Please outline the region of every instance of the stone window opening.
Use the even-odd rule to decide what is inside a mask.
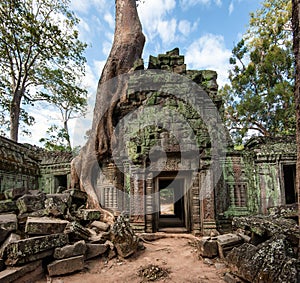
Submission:
[[[296,203],[296,198],[295,183],[296,169],[296,165],[294,164],[285,164],[282,166],[283,178],[284,187],[285,203],[287,204],[291,204]]]

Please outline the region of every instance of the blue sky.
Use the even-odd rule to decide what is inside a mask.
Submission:
[[[226,82],[229,66],[228,62],[232,49],[246,31],[249,20],[249,13],[257,10],[261,4],[261,0],[145,0],[145,3],[140,4],[138,10],[146,40],[143,56],[143,60],[147,63],[150,54],[155,56],[179,46],[182,56],[184,54],[188,69],[212,69],[218,72],[218,83],[221,87]],[[91,102],[95,96],[97,83],[112,44],[114,29],[114,0],[71,0],[71,8],[80,20],[79,28],[80,39],[90,44],[85,53],[87,59],[86,74],[83,85],[88,89]],[[51,107],[47,109],[37,106],[35,114],[37,123],[32,129],[32,138],[20,137],[20,142],[28,142],[38,144],[38,140],[45,135],[46,129],[54,122],[59,123],[58,116]],[[72,121],[71,126],[77,125],[79,121]],[[93,101],[89,110],[93,109]]]

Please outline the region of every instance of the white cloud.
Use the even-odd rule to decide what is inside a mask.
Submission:
[[[177,24],[175,19],[171,19],[170,21],[160,21],[159,20],[157,29],[163,43],[170,43],[174,41],[175,41],[176,36],[175,38],[176,28]]]
[[[204,5],[208,6],[214,3],[215,4],[219,7],[223,6],[222,5],[222,0],[180,0],[180,4],[183,9],[187,9],[196,5]]]
[[[147,1],[138,7],[139,16],[143,27],[144,32],[151,42],[156,35],[164,36],[165,32],[161,30],[162,26],[166,26],[166,23],[163,23],[168,19],[164,18],[176,7],[176,0],[150,0],[152,1]],[[174,27],[174,21],[171,20],[168,25],[169,26]]]
[[[106,13],[104,16],[104,20],[108,23],[110,28],[113,29],[114,29],[115,23],[115,21],[113,15],[110,13]]]
[[[106,40],[106,41],[103,42],[102,47],[102,51],[105,56],[108,57],[109,54],[112,46],[112,42],[110,42]]]
[[[178,25],[178,29],[182,34],[186,36],[190,34],[189,33],[191,32],[191,23],[189,21],[185,20],[181,20]]]
[[[223,85],[227,82],[229,66],[229,59],[231,55],[231,51],[225,47],[224,36],[211,34],[207,34],[194,41],[187,49],[186,56],[185,56],[188,67],[194,69],[209,69],[217,71],[218,75],[218,81],[219,85]]]
[[[106,0],[71,0],[70,6],[73,11],[87,14],[88,13],[90,9],[95,8],[100,12],[101,12],[105,11],[108,6],[110,1]]]
[[[229,15],[231,15],[233,13],[234,9],[234,4],[232,0],[229,6]]]

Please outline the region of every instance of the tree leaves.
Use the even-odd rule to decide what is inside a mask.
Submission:
[[[11,138],[17,139],[20,120],[29,125],[29,119],[23,119],[24,115],[13,115],[13,110],[17,113],[23,99],[32,103],[41,100],[55,104],[58,97],[72,107],[76,105],[76,111],[84,111],[86,100],[86,91],[79,86],[80,79],[84,74],[84,67],[86,60],[83,55],[86,45],[79,40],[76,26],[79,21],[72,12],[68,10],[69,0],[2,0],[0,6],[0,91],[1,107],[3,111],[10,113],[10,122]],[[22,97],[19,104],[11,104],[18,96]],[[78,96],[77,101],[74,105],[74,97]],[[10,104],[2,103],[10,100]]]
[[[293,91],[294,80],[293,76],[294,72],[292,45],[292,34],[284,28],[287,22],[289,22],[291,17],[291,1],[281,0],[265,0],[259,10],[251,14],[248,32],[244,35],[242,40],[233,48],[230,63],[233,66],[229,73],[230,84],[223,87],[220,92],[223,96],[226,103],[226,122],[237,143],[240,143],[244,137],[255,134],[262,135],[272,135],[293,134],[295,131],[295,121]]]

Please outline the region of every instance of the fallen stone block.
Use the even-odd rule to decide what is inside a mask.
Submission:
[[[18,283],[25,282],[34,282],[38,280],[43,276],[44,272],[42,265],[42,261],[41,260],[39,261],[33,262],[26,265],[20,267],[8,268],[3,271],[0,272],[0,281],[1,283],[20,282]]]
[[[1,246],[0,251],[0,257],[3,258],[5,257],[5,251],[7,246],[11,243],[16,241],[21,240],[21,236],[17,234],[13,233],[12,232],[9,236],[4,242]]]
[[[3,259],[1,257],[0,260],[0,271],[3,271],[5,268],[5,263]]]
[[[73,241],[74,240],[87,240],[89,239],[91,235],[89,231],[87,229],[77,222],[71,222],[69,223],[68,223],[64,231],[64,233],[69,234]]]
[[[47,197],[47,199],[45,201],[45,210],[47,214],[48,215],[52,216],[57,217],[64,215],[65,215],[67,209],[67,205],[61,198],[56,195],[52,195],[51,198],[48,194]]]
[[[230,251],[235,247],[237,247],[243,244],[244,242],[243,238],[236,234],[223,234],[225,235],[220,235],[216,237],[217,241],[219,257],[222,258],[224,258],[228,253]]]
[[[100,219],[101,214],[99,210],[91,209],[79,209],[76,214],[76,217],[80,219],[81,220],[89,221],[98,220]]]
[[[6,230],[10,232],[15,231],[18,229],[18,223],[16,214],[0,214],[0,228],[6,229]]]
[[[29,238],[13,242],[8,244],[5,250],[6,250],[7,259],[6,262],[7,265],[14,265],[22,262],[23,259],[27,258],[32,255],[33,255],[59,247],[63,246],[68,244],[68,235],[64,234],[54,234],[52,235],[42,236]]]
[[[28,190],[25,188],[15,188],[7,190],[4,191],[5,197],[6,199],[10,199],[14,200],[26,194]]]
[[[93,244],[87,243],[86,246],[87,248],[85,256],[85,259],[88,260],[95,257],[102,255],[107,251],[109,246],[104,244]]]
[[[18,209],[17,204],[16,206],[16,201],[12,200],[8,199],[10,200],[1,200],[0,203],[0,213],[12,212],[16,212]]]
[[[32,235],[42,235],[55,234],[62,233],[69,222],[67,220],[63,220],[54,218],[44,217],[28,217],[26,222],[25,231],[27,234]]]
[[[72,257],[76,256],[83,255],[86,253],[87,249],[87,247],[84,240],[76,242],[72,245],[68,245],[61,247],[55,249],[54,252],[53,257],[56,259],[60,259]]]
[[[297,282],[297,260],[291,256],[297,257],[292,252],[291,246],[286,240],[285,235],[278,235],[257,246],[246,243],[237,248],[235,248],[227,255],[226,259],[231,268],[233,268],[240,277],[250,282]]]
[[[217,256],[218,256],[218,248],[216,238],[212,239],[211,237],[202,237],[198,243],[198,247],[199,255],[203,257],[213,258]]]
[[[35,253],[22,258],[14,259],[15,260],[9,259],[11,258],[6,259],[5,264],[8,266],[18,266],[22,265],[42,259],[49,258],[51,258],[53,255],[54,249],[50,249],[45,251]]]
[[[9,231],[5,229],[0,227],[0,244],[5,241],[5,240],[7,237],[9,233]]]
[[[76,208],[78,208],[82,206],[85,206],[87,201],[87,193],[77,189],[70,189],[65,191],[67,194],[68,192],[71,197],[71,201],[73,205],[74,204]]]
[[[46,198],[45,194],[43,193],[39,193],[41,194],[33,195],[28,194],[24,195],[17,200],[16,203],[19,210],[20,214],[24,213],[28,212],[27,213],[36,211],[44,209],[44,202]]]
[[[77,256],[75,257],[67,258],[65,259],[57,260],[47,265],[49,276],[54,276],[63,275],[77,271],[81,271],[84,267],[84,256]]]
[[[102,231],[105,232],[109,230],[110,226],[110,225],[104,222],[98,221],[93,221],[90,225],[91,227],[95,227],[98,231]]]

